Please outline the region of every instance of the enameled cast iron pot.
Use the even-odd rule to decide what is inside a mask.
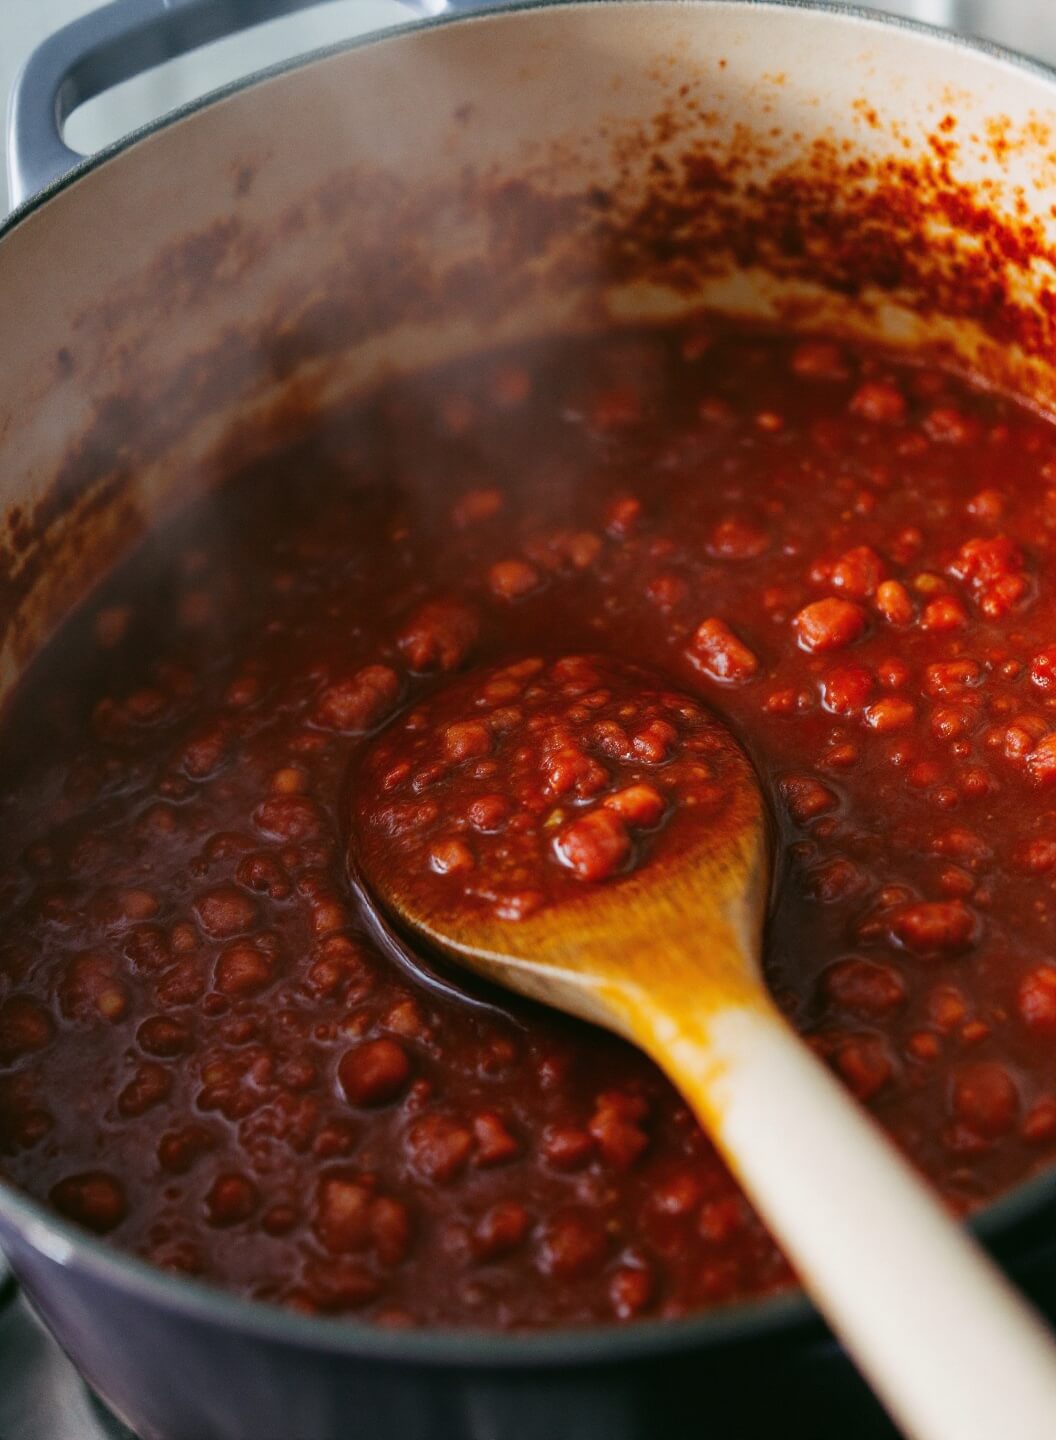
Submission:
[[[305,2],[284,0],[120,0],[50,40],[28,64],[12,108],[9,164],[19,208],[0,231],[0,693],[7,692],[45,637],[149,524],[257,449],[275,445],[384,369],[407,370],[501,340],[680,314],[704,304],[928,347],[1048,406],[1056,406],[1056,76],[1036,65],[917,27],[833,8],[732,0],[598,0],[534,4],[420,25],[312,57],[209,98],[88,162],[75,164],[56,126],[79,100],[171,55]],[[122,1256],[0,1184],[0,1243],[27,1295],[100,1396],[146,1440],[675,1440],[681,1436],[881,1437],[891,1433],[806,1301],[793,1295],[670,1323],[523,1336],[390,1332],[252,1305]],[[978,1229],[1029,1292],[1056,1317],[1056,1174],[1022,1188],[978,1218]]]

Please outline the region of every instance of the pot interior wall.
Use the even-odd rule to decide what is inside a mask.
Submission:
[[[630,0],[540,7],[405,32],[270,78],[187,115],[114,156],[25,216],[0,239],[0,328],[7,358],[0,375],[0,694],[6,693],[45,636],[154,519],[390,370],[422,369],[445,356],[523,336],[565,333],[709,306],[931,347],[1046,406],[1054,405],[1056,87],[1049,78],[933,36],[841,14],[760,4]]]

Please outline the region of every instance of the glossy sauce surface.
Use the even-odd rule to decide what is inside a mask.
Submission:
[[[384,391],[233,483],[154,537],[50,647],[18,694],[4,729],[0,849],[0,1169],[17,1184],[154,1263],[313,1312],[363,1315],[385,1323],[520,1327],[674,1314],[791,1284],[791,1273],[677,1096],[648,1063],[617,1040],[464,982],[477,1004],[437,987],[372,942],[344,870],[348,811],[368,743],[398,768],[393,801],[432,817],[403,833],[426,881],[517,916],[553,885],[610,884],[675,836],[678,800],[707,777],[682,775],[695,725],[627,667],[639,665],[720,712],[751,753],[781,820],[780,885],[767,943],[766,970],[782,1007],[959,1211],[977,1207],[1056,1155],[1056,967],[1051,963],[1056,865],[1056,431],[1047,421],[932,369],[822,340],[804,341],[718,325],[626,334],[481,358]],[[532,685],[560,743],[506,748],[477,728],[476,694],[541,658],[492,709],[518,708]],[[517,787],[558,816],[529,856],[517,849]],[[581,655],[600,655],[600,685],[576,686]]]

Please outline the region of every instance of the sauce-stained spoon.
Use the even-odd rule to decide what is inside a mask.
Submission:
[[[1047,1440],[1056,1433],[1056,1347],[1039,1319],[777,1011],[763,980],[759,957],[771,875],[771,839],[767,807],[751,764],[729,731],[694,699],[634,666],[595,655],[547,662],[534,658],[452,681],[377,737],[365,753],[351,801],[350,864],[388,913],[456,961],[499,985],[607,1027],[642,1047],[680,1089],[797,1269],[804,1284],[906,1434],[918,1440],[991,1440],[1013,1428],[1018,1440]]]

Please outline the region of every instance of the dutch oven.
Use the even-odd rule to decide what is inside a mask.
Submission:
[[[301,5],[291,0],[118,0],[54,36],[28,61],[12,105],[8,155],[17,208],[0,230],[0,512],[0,689],[7,694],[45,639],[152,522],[221,479],[232,463],[278,443],[384,371],[409,372],[496,343],[685,313],[705,305],[934,351],[1043,406],[1056,404],[1056,74],[998,49],[845,8],[738,0],[588,0],[536,3],[432,20],[314,55],[224,89],[83,162],[62,144],[60,123],[80,101],[166,58]],[[805,1298],[792,1294],[674,1322],[526,1335],[394,1332],[291,1314],[162,1273],[98,1241],[0,1184],[0,1242],[28,1298],[97,1393],[144,1440],[559,1440],[892,1434]],[[1016,1190],[975,1220],[979,1233],[1036,1302],[1056,1317],[1056,1174]]]

